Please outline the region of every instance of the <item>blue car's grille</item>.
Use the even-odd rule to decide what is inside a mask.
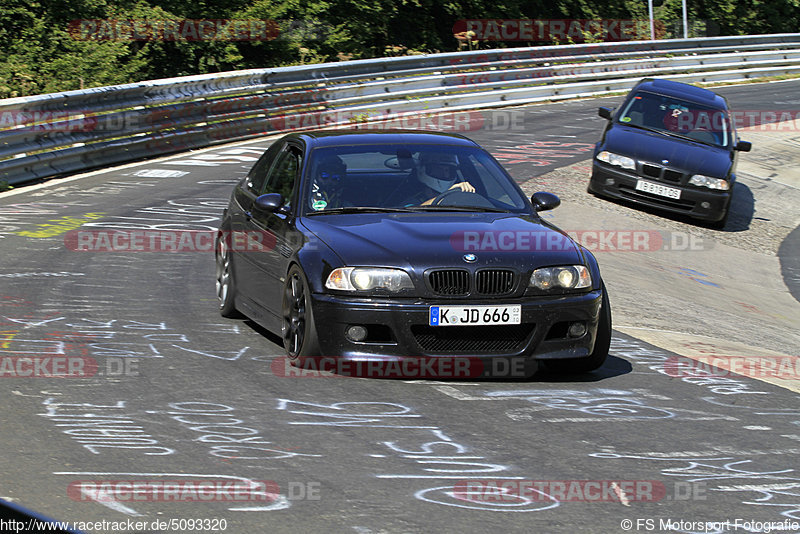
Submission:
[[[665,168],[658,165],[643,163],[641,167],[641,172],[643,176],[677,183],[681,182],[683,175],[680,171]]]
[[[437,270],[431,272],[428,278],[432,291],[437,294],[450,296],[461,295],[466,295],[469,291],[470,285],[469,276],[469,272],[464,270]]]
[[[659,166],[648,164],[642,164],[642,172],[645,176],[649,177],[658,178],[660,177],[662,168]]]
[[[476,273],[476,290],[479,294],[488,295],[502,295],[510,293],[513,289],[514,281],[514,275],[513,271],[507,270],[481,270]]]
[[[471,290],[470,274],[467,270],[453,269],[443,269],[430,272],[428,278],[431,289],[435,294],[446,296],[461,296],[469,294]],[[475,274],[474,293],[490,296],[510,294],[514,287],[514,272],[510,270],[498,269],[482,269]]]
[[[516,325],[464,326],[431,327],[424,325],[412,325],[411,330],[416,341],[423,350],[428,353],[485,354],[514,353],[522,350],[534,327],[533,323],[525,323]]]

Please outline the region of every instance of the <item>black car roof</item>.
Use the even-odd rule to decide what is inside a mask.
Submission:
[[[328,146],[351,145],[391,144],[429,144],[471,146],[478,146],[475,142],[461,135],[452,133],[410,130],[363,130],[347,129],[345,130],[321,130],[289,134],[287,138],[294,138],[302,140],[309,146],[317,147]]]
[[[727,109],[727,103],[724,97],[706,89],[683,83],[670,80],[645,78],[639,82],[635,88],[637,90],[643,90],[668,96],[671,96],[693,101],[722,109]]]

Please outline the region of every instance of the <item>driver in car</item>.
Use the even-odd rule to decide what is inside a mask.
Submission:
[[[429,205],[439,196],[449,190],[459,190],[463,192],[474,193],[476,188],[467,181],[459,181],[458,172],[458,162],[456,156],[452,154],[424,152],[419,155],[419,164],[417,168],[417,177],[420,187],[409,201],[421,205]]]
[[[309,199],[309,205],[315,211],[340,207],[343,184],[343,178],[346,176],[347,170],[346,164],[338,157],[334,156],[319,163],[316,174],[311,186],[311,195]]]

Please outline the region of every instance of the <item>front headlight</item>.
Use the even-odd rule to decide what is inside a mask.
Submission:
[[[730,190],[730,184],[727,180],[709,177],[702,175],[693,175],[689,181],[689,184],[719,190]]]
[[[344,267],[333,270],[327,278],[325,285],[328,289],[351,291],[367,291],[377,289],[383,289],[393,292],[414,287],[409,275],[404,271],[399,269],[364,267]]]
[[[618,166],[624,169],[635,170],[635,162],[632,158],[606,151],[603,151],[598,154],[596,158],[601,161],[611,165]]]
[[[588,269],[582,265],[574,265],[572,266],[565,266],[541,268],[534,270],[530,278],[529,286],[535,287],[542,290],[559,289],[580,289],[587,288],[592,286],[591,276]]]

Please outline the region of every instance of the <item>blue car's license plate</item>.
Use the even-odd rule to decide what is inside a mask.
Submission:
[[[487,325],[521,324],[521,305],[508,305],[506,306],[430,306],[429,321],[429,326]]]

